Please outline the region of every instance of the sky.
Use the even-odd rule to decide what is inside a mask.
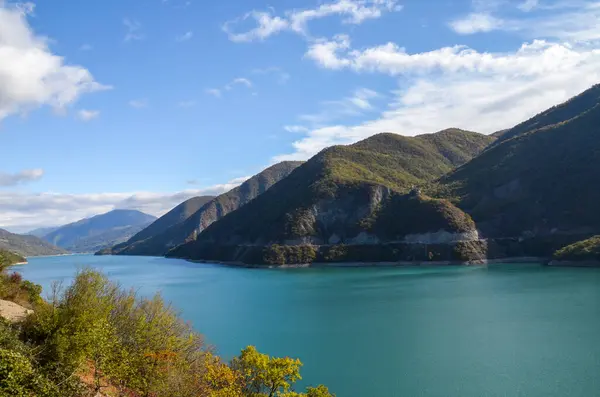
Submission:
[[[74,0],[22,2],[0,1],[0,227],[19,233],[39,227],[60,225],[118,208],[137,209],[159,216],[191,196],[221,194],[270,165],[283,160],[306,160],[326,146],[352,143],[382,131],[412,136],[454,127],[486,133],[508,128],[600,82],[600,1],[588,0],[220,0],[118,0],[88,1]]]

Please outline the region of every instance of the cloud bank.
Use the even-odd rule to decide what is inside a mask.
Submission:
[[[52,53],[47,44],[47,39],[34,33],[27,20],[28,14],[33,12],[35,6],[31,3],[24,3],[20,5],[12,5],[0,0],[0,121],[10,115],[26,113],[39,107],[47,105],[59,110],[63,110],[78,99],[83,94],[111,88],[95,81],[92,75],[88,70],[81,66],[66,64],[64,58]]]

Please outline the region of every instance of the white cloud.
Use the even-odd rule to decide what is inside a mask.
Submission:
[[[384,12],[398,11],[402,9],[397,0],[337,0],[333,2],[326,3],[312,9],[286,11],[283,16],[275,16],[273,10],[267,11],[252,11],[223,25],[223,29],[233,42],[248,42],[258,40],[263,40],[282,31],[292,31],[299,34],[308,35],[307,25],[310,21],[336,15],[343,17],[342,23],[359,25],[366,20],[380,18]],[[234,26],[249,20],[255,21],[256,26],[246,32],[238,33],[234,31]]]
[[[529,12],[536,8],[539,4],[539,0],[524,0],[522,3],[517,6],[521,11],[525,12]]]
[[[240,85],[245,86],[248,88],[252,88],[253,84],[249,79],[245,78],[235,78],[229,83],[225,86],[225,90],[230,90],[234,88],[236,85]]]
[[[555,44],[541,40],[525,43],[514,53],[479,52],[466,46],[445,47],[427,52],[411,54],[394,43],[390,43],[362,50],[350,50],[348,39],[338,40],[330,42],[319,42],[312,45],[305,55],[323,67],[333,69],[348,68],[358,72],[378,72],[393,75],[424,75],[434,72],[452,73],[465,72],[488,74],[502,73],[522,76],[567,71],[589,57],[598,55],[600,50],[582,48],[578,50],[567,44]]]
[[[459,34],[471,34],[496,30],[508,31],[529,39],[552,39],[573,42],[600,40],[600,2],[596,0],[558,0],[541,2],[537,0],[525,0],[515,5],[505,0],[474,1],[474,12],[450,22],[449,26]],[[510,12],[515,8],[523,12],[519,13]]]
[[[79,51],[90,51],[94,48],[89,44],[82,44],[79,49],[81,50]]]
[[[503,21],[489,14],[483,13],[471,13],[465,17],[451,22],[450,27],[456,32],[460,34],[471,34],[479,32],[487,32],[501,28],[503,24]]]
[[[283,127],[287,132],[294,133],[305,133],[310,131],[308,127],[297,125],[288,125]]]
[[[327,69],[348,69],[358,73],[381,73],[402,78],[397,91],[393,92],[394,99],[380,115],[353,124],[345,120],[314,126],[293,144],[293,152],[275,157],[273,161],[308,158],[327,146],[354,142],[380,132],[394,132],[406,135],[415,135],[455,127],[487,133],[510,127],[581,92],[600,81],[600,49],[592,43],[568,44],[536,40],[524,44],[514,52],[480,52],[464,46],[446,47],[422,53],[412,54],[393,43],[359,50],[352,49],[347,36],[329,41],[315,42],[305,55]]]
[[[211,89],[207,89],[206,92],[206,93],[215,97],[220,98],[222,97],[222,93],[220,89],[216,89],[215,88]]]
[[[254,86],[253,82],[246,78],[240,77],[234,79],[228,83],[222,88],[212,88],[205,90],[206,93],[213,96],[217,98],[221,98],[224,91],[229,91],[233,90],[237,86],[243,86],[249,89]],[[255,92],[253,95],[257,95]]]
[[[223,26],[223,30],[227,33],[231,41],[238,42],[248,42],[256,40],[263,40],[271,36],[284,30],[288,29],[289,25],[288,21],[280,17],[272,16],[269,12],[251,11],[243,16],[234,20],[226,22]],[[258,26],[247,32],[243,33],[234,33],[232,30],[232,26],[252,18]]]
[[[100,111],[94,110],[89,110],[83,109],[78,111],[77,116],[80,120],[85,121],[89,121],[96,118],[100,116]]]
[[[190,40],[193,36],[193,32],[191,31],[189,31],[184,34],[176,37],[176,41],[178,42],[182,42]]]
[[[42,178],[44,174],[44,169],[29,169],[27,170],[23,170],[17,173],[8,173],[0,172],[0,187],[14,186],[30,182],[36,181]]]
[[[0,121],[10,115],[27,112],[41,106],[48,105],[60,111],[75,102],[83,94],[111,88],[97,83],[89,71],[83,67],[65,64],[65,59],[52,53],[47,45],[48,39],[35,34],[27,20],[27,15],[33,11],[33,6],[29,3],[23,3],[19,6],[12,5],[0,0]]]
[[[126,33],[124,39],[125,42],[141,40],[145,38],[144,34],[141,32],[142,26],[140,22],[126,18],[123,21],[123,23],[126,28]]]
[[[318,113],[301,115],[299,119],[310,124],[312,126],[318,126],[327,123],[350,117],[359,116],[375,109],[370,100],[380,97],[378,93],[372,90],[364,88],[359,88],[353,92],[351,96],[339,100],[325,101],[321,103],[322,110]],[[297,127],[295,132],[300,132]]]
[[[128,193],[101,193],[79,194],[44,193],[0,192],[0,228],[5,228],[17,232],[24,232],[39,227],[66,224],[84,218],[108,212],[114,209],[136,209],[157,216],[161,216],[182,202],[192,197],[206,195],[218,195],[233,189],[249,177],[235,179],[223,184],[171,193],[136,192]]]
[[[134,107],[132,108],[139,109],[146,108],[148,105],[148,100],[146,99],[134,99],[136,100],[131,100],[128,102],[129,106]]]

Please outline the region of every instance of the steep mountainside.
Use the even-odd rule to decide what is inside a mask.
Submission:
[[[494,145],[472,161],[443,178],[441,182],[447,187],[446,195],[472,216],[481,230],[489,237],[525,237],[551,235],[582,235],[600,232],[600,213],[597,209],[600,198],[600,111],[600,96],[595,96],[597,102],[595,106],[586,106],[577,117],[569,106],[584,98],[588,99],[600,91],[599,86],[554,109],[569,120],[563,120],[551,111],[544,113],[547,120],[557,121],[559,123],[520,133],[512,138]],[[539,126],[539,122],[531,121],[523,125]]]
[[[115,210],[105,214],[99,215],[70,224],[61,227],[48,235],[44,236],[44,240],[63,248],[75,252],[88,252],[112,245],[116,243],[124,241],[128,239],[155,220],[156,217],[134,210]]]
[[[59,226],[55,226],[57,227],[49,227],[34,229],[24,234],[34,236],[41,238],[42,238],[48,234],[49,234],[61,227]]]
[[[145,255],[164,255],[170,249],[187,241],[192,240],[207,227],[227,214],[241,207],[266,191],[276,183],[290,174],[302,162],[282,162],[268,168],[248,180],[238,187],[207,202],[190,216],[185,217],[179,222],[161,232],[144,230],[141,234],[148,237],[142,238],[138,235],[126,243],[98,252],[102,254]],[[168,214],[154,223],[162,222]]]
[[[492,142],[493,138],[472,132],[453,129],[416,137],[406,137],[389,133],[377,135],[352,145],[328,148],[295,170],[286,178],[255,200],[210,226],[194,241],[179,247],[168,254],[172,256],[200,259],[257,261],[256,257],[243,259],[244,253],[235,254],[235,247],[250,246],[270,246],[274,244],[297,246],[308,244],[323,246],[345,244],[356,245],[406,242],[444,244],[477,239],[477,232],[471,219],[448,201],[437,200],[421,195],[416,191],[408,194],[414,186],[425,185],[474,157]],[[228,247],[220,252],[218,247]]]
[[[213,196],[202,196],[192,198],[180,204],[166,214],[161,217],[126,242],[130,243],[129,244],[137,242],[162,233],[172,226],[186,220],[206,204],[216,197]]]
[[[586,91],[559,105],[553,107],[518,125],[508,130],[500,131],[495,134],[498,139],[495,145],[528,132],[564,122],[577,117],[595,107],[600,101],[600,84],[594,86]]]
[[[69,253],[67,251],[48,243],[35,236],[14,234],[0,228],[0,249],[1,249],[13,252],[23,256],[33,256],[56,255]]]

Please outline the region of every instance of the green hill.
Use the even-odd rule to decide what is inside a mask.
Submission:
[[[555,252],[553,256],[554,259],[560,261],[571,261],[575,262],[586,261],[591,261],[600,262],[600,235],[598,235],[590,238],[567,246]]]
[[[157,229],[149,230],[154,224],[137,235],[126,243],[99,252],[98,254],[145,255],[163,256],[173,247],[195,239],[197,235],[213,223],[229,213],[243,206],[266,191],[279,181],[289,175],[302,162],[282,162],[266,169],[232,190],[205,203],[192,213],[188,211],[183,215],[176,215],[181,211],[176,208],[170,213],[157,220],[155,224],[160,223],[164,225],[172,224],[163,230]],[[172,222],[171,218],[177,218],[179,222]]]
[[[22,256],[9,251],[0,249],[0,270],[12,265],[19,263],[27,262],[26,261],[26,259]]]
[[[34,236],[14,234],[0,228],[0,249],[13,252],[23,256],[40,256],[65,254],[69,252],[56,246],[55,246]]]
[[[414,186],[425,185],[474,157],[492,142],[493,138],[472,132],[453,129],[416,137],[406,137],[389,133],[379,134],[350,146],[338,146],[326,149],[295,170],[286,178],[255,200],[212,225],[199,235],[197,240],[176,248],[168,255],[195,259],[264,261],[265,255],[257,257],[255,248],[250,256],[245,252],[238,252],[235,247],[269,247],[275,244],[290,246],[375,245],[387,243],[402,244],[409,240],[416,243],[446,244],[476,238],[476,231],[469,217],[449,202],[437,200],[410,192]],[[400,225],[389,225],[390,218],[395,218]],[[422,215],[417,217],[405,216],[409,213]]]
[[[570,119],[561,121],[557,114],[546,112],[544,118],[558,123],[519,133],[512,138],[496,144],[462,167],[442,178],[441,183],[446,190],[445,195],[473,217],[480,229],[489,237],[521,237],[551,235],[590,235],[600,232],[600,213],[596,210],[600,199],[600,96],[595,96],[597,102],[594,106],[580,107],[581,113],[576,116],[569,106],[600,91],[597,85],[587,92],[561,106],[556,107],[554,111]],[[536,126],[540,123],[531,121],[523,124]]]

